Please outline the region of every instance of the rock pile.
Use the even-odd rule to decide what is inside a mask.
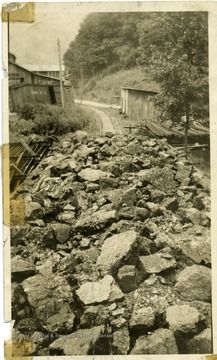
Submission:
[[[181,151],[177,151],[164,140],[150,140],[145,137],[124,136],[109,134],[103,137],[90,139],[84,132],[67,135],[64,140],[53,147],[53,154],[42,161],[25,181],[26,224],[12,227],[11,236],[13,317],[15,321],[14,336],[20,341],[26,338],[32,339],[33,346],[30,353],[37,356],[56,355],[147,354],[212,353],[211,328],[211,293],[210,196],[204,177],[183,155]],[[16,207],[16,198],[12,204]]]

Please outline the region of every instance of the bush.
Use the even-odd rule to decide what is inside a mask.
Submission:
[[[80,106],[76,105],[64,109],[58,105],[38,104],[31,105],[24,105],[19,111],[19,117],[27,120],[32,119],[34,124],[33,132],[39,135],[62,135],[68,132],[74,132],[88,127],[90,122],[95,121],[94,115],[90,110]]]

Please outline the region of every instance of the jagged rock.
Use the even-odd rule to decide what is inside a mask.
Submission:
[[[144,221],[146,219],[150,217],[150,211],[149,213],[148,209],[140,207],[135,207],[135,219],[138,220]]]
[[[23,281],[22,286],[24,291],[28,297],[28,301],[32,309],[35,313],[38,318],[46,325],[47,319],[56,314],[57,314],[64,308],[66,313],[68,310],[68,317],[72,313],[70,305],[72,302],[72,293],[71,288],[67,282],[64,278],[55,274],[48,276],[36,275],[27,279]],[[60,321],[56,326],[60,328],[62,327],[61,318]],[[63,319],[62,319],[65,324],[67,316]]]
[[[213,350],[212,341],[212,333],[211,328],[207,328],[187,342],[187,349],[189,354],[212,354]]]
[[[204,326],[207,327],[212,327],[212,307],[211,303],[204,302],[200,301],[192,301],[191,304],[191,306],[196,307],[199,312],[202,319],[204,319]]]
[[[149,335],[145,335],[141,336],[137,339],[136,344],[132,351],[130,353],[131,355],[158,354],[178,354],[178,351],[174,335],[172,331],[167,329],[160,328],[151,334]]]
[[[38,227],[31,227],[31,228],[27,235],[26,233],[26,238],[29,243],[40,244],[40,245],[42,248],[47,247],[53,249],[56,247],[56,241],[53,230],[50,226],[47,226],[42,228]]]
[[[119,177],[121,173],[119,167],[119,163],[115,161],[112,161],[112,160],[108,162],[107,161],[105,162],[106,161],[101,161],[99,165],[101,170],[105,172],[110,173],[117,177]]]
[[[82,238],[81,242],[80,243],[80,248],[85,249],[89,247],[90,245],[90,239],[88,238]]]
[[[101,178],[99,182],[99,185],[101,189],[118,188],[119,183],[118,179],[112,178],[113,177],[109,177],[105,178]]]
[[[158,204],[150,202],[147,202],[146,205],[148,209],[150,212],[150,216],[152,216],[153,217],[162,215],[162,210]]]
[[[80,229],[83,231],[90,230],[95,230],[100,229],[113,222],[116,218],[116,211],[114,210],[107,211],[103,210],[99,210],[99,211],[92,213],[92,214],[85,217],[80,217],[75,226],[75,228]]]
[[[73,225],[75,222],[75,212],[73,211],[65,211],[58,214],[57,219],[58,221],[67,223],[68,224]]]
[[[166,320],[169,325],[169,328],[174,332],[181,332],[183,333],[196,332],[199,320],[199,314],[198,310],[194,307],[187,305],[174,305],[169,307],[168,307],[166,311]]]
[[[66,199],[70,197],[73,193],[73,185],[72,185],[75,179],[75,175],[69,175],[64,181],[59,177],[42,177],[40,181],[37,183],[35,188],[34,189],[34,193],[39,192],[37,191],[42,190],[45,195],[46,193],[46,197],[50,197],[52,199]]]
[[[62,307],[59,311],[59,312],[49,317],[46,321],[46,326],[49,332],[52,333],[63,333],[63,334],[71,332],[73,330],[75,319],[75,315],[72,311],[71,313],[70,310],[68,306],[64,307]]]
[[[148,328],[149,329],[152,328],[155,322],[155,314],[154,310],[150,307],[136,308],[135,306],[130,320],[130,321],[129,325],[131,329],[138,330],[146,332]]]
[[[109,315],[109,311],[110,311],[108,306],[99,305],[97,306],[87,306],[84,311],[80,320],[80,326],[83,328],[90,328],[94,326],[105,325]]]
[[[80,144],[82,145],[79,145],[79,147],[75,149],[74,154],[74,158],[77,159],[84,159],[84,160],[88,158],[88,156],[89,156],[95,153],[95,147],[88,147],[88,146],[84,144]]]
[[[25,225],[10,226],[11,236],[11,246],[25,245],[24,244],[24,238],[29,232],[31,228],[29,224],[25,224]]]
[[[206,301],[210,302],[211,298],[211,270],[205,266],[197,265],[193,265],[185,268],[179,275],[175,286],[175,290],[180,297],[186,301],[192,301],[197,300]]]
[[[199,187],[209,190],[210,188],[210,180],[205,176],[204,175],[202,171],[201,173],[201,171],[197,169],[197,170],[193,172],[192,176],[191,176],[194,183],[195,185],[196,183],[197,187]]]
[[[165,199],[162,204],[166,209],[173,211],[173,212],[177,210],[179,205],[178,202],[177,198],[176,197],[172,197],[172,198],[169,197]]]
[[[154,245],[153,241],[145,237],[141,237],[139,240],[139,254],[140,256],[145,255],[151,255],[151,253],[155,252],[153,251],[154,249]]]
[[[119,285],[123,292],[128,293],[126,292],[134,291],[137,287],[137,276],[136,269],[134,265],[125,265],[119,269],[117,276],[118,278]]]
[[[188,259],[189,259],[198,264],[203,263],[207,264],[211,263],[211,246],[210,231],[208,228],[198,227],[193,227],[183,232],[183,227],[180,225],[178,228],[174,227],[173,230],[175,230],[175,235],[170,233],[168,234],[163,233],[159,233],[155,241],[156,246],[161,248],[162,247],[168,246],[176,252],[182,254],[186,259],[189,263]]]
[[[30,199],[29,201],[25,201],[25,218],[27,221],[30,220],[32,221],[38,219],[43,218],[44,214],[45,214],[45,210],[44,209],[40,204],[36,202],[32,202]]]
[[[60,354],[68,356],[101,354],[100,355],[104,354],[108,354],[109,350],[108,351],[109,343],[109,337],[106,335],[104,326],[99,326],[89,329],[84,329],[78,330],[70,334],[60,338],[51,343],[49,347],[51,355]]]
[[[126,152],[132,155],[134,155],[142,153],[144,151],[142,147],[138,142],[134,141],[135,142],[130,142],[126,147]]]
[[[186,179],[189,183],[190,181],[190,177],[192,170],[192,166],[187,166],[181,161],[180,161],[176,163],[177,167],[177,171],[175,177],[175,179],[181,183],[182,184],[189,185],[187,184],[186,183]]]
[[[86,131],[78,130],[74,133],[76,134],[73,134],[73,139],[79,142],[83,141],[83,140],[87,139],[88,135],[88,133]]]
[[[112,344],[113,354],[118,355],[127,355],[130,348],[130,338],[128,329],[125,325],[125,327],[123,327],[119,330],[115,331],[113,334],[113,339]]]
[[[132,252],[136,250],[138,234],[134,230],[125,232],[112,236],[105,240],[102,246],[101,253],[97,260],[97,265],[101,270],[108,271],[114,271],[120,267],[123,259],[127,259],[132,253]]]
[[[141,270],[144,276],[145,275],[155,273],[159,273],[163,271],[168,269],[173,268],[176,266],[176,262],[172,255],[168,253],[160,252],[162,253],[156,253],[151,255],[145,256],[141,256],[139,257],[140,265]]]
[[[201,197],[197,196],[195,198],[194,196],[193,203],[194,208],[196,208],[196,209],[201,211],[202,210],[206,207],[205,206],[203,200],[202,201]]]
[[[186,219],[191,221],[194,225],[201,225],[201,213],[198,209],[191,207],[193,208],[185,209],[185,215]]]
[[[31,276],[35,275],[36,271],[36,268],[33,262],[32,264],[31,261],[26,259],[23,259],[18,255],[11,259],[11,268],[12,278],[14,281],[21,280],[22,280]]]
[[[71,226],[67,225],[68,224],[55,223],[51,223],[49,226],[53,229],[56,240],[60,243],[63,243],[69,240],[70,236]]]
[[[98,282],[88,282],[80,286],[80,287],[76,292],[77,295],[84,305],[94,304],[101,303],[105,301],[109,301],[111,302],[119,300],[123,298],[124,296],[120,289],[115,285],[115,282],[112,276],[108,275],[106,275],[103,279]]]
[[[137,190],[133,187],[134,188],[127,189],[127,190],[123,192],[122,196],[120,197],[119,204],[121,205],[125,204],[125,206],[129,207],[134,206],[137,200],[136,191]]]
[[[97,182],[102,178],[106,177],[110,177],[110,174],[101,170],[98,170],[90,168],[85,168],[87,169],[82,169],[78,174],[78,175],[82,180],[92,182]]]
[[[121,219],[129,219],[129,220],[134,218],[135,214],[135,207],[131,206],[129,207],[125,206],[120,208],[119,208],[117,212],[118,217],[119,221]]]
[[[161,191],[174,191],[177,187],[177,185],[174,179],[174,176],[172,172],[169,168],[165,167],[163,168],[154,168],[147,170],[141,170],[138,174],[140,180],[144,183],[148,182],[152,184],[155,188]]]

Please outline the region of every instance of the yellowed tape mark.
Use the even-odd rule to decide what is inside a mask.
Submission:
[[[9,144],[4,144],[2,147],[2,162],[3,178],[2,176],[3,184],[3,221],[6,226],[10,226],[10,173],[9,168],[10,170],[9,163]]]
[[[33,345],[31,340],[25,340],[27,339],[16,342],[13,342],[5,343],[4,348],[5,356],[5,360],[32,360],[32,356],[31,355],[33,351]]]
[[[205,357],[204,355],[202,359],[205,360],[217,360],[217,355],[206,355]]]
[[[2,21],[5,22],[25,22],[30,23],[34,22],[35,19],[34,4],[33,2],[19,3],[16,2],[12,3],[6,3],[2,5]]]
[[[14,193],[10,193],[10,181],[11,181],[10,177],[12,171],[19,173],[19,168],[16,172],[16,166],[14,165],[10,166],[10,149],[9,144],[5,144],[2,146],[2,150],[3,184],[3,204],[4,212],[3,217],[4,225],[8,226],[17,225],[21,225],[25,224],[25,201],[23,191],[23,187],[22,183],[15,187]],[[23,145],[20,145],[22,148],[23,150]]]

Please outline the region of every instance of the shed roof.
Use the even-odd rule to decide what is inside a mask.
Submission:
[[[150,88],[151,89],[141,89],[129,87],[120,87],[124,90],[137,91],[142,92],[146,92],[155,94],[159,93],[157,91]]]
[[[29,70],[30,71],[36,72],[41,71],[45,72],[52,71],[60,71],[60,66],[57,64],[51,64],[53,65],[45,64],[34,64],[36,65],[29,64],[25,64],[25,68]],[[64,65],[62,65],[62,71],[64,71]]]
[[[10,60],[9,59],[9,63],[10,63],[15,66],[30,73],[30,74],[34,74],[32,75],[43,78],[48,78],[48,79],[60,81],[61,80],[55,77],[49,76],[47,75],[37,74],[32,71],[31,71],[24,67]]]

